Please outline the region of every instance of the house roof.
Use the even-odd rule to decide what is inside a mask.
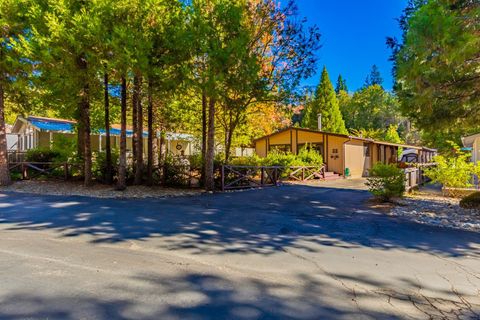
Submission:
[[[65,133],[74,133],[75,126],[77,122],[73,120],[33,116],[24,117],[18,116],[12,129],[13,132],[19,132],[21,123],[28,123],[40,130]],[[167,138],[171,140],[185,140],[190,141],[194,140],[193,136],[189,134],[167,132]],[[110,130],[110,135],[119,136],[121,132],[121,124],[112,124]],[[92,130],[93,133],[105,135],[106,131],[105,129],[100,129],[96,130]],[[129,137],[133,135],[133,131],[131,126],[127,126],[126,132]],[[143,130],[143,137],[148,137],[148,131]]]
[[[465,148],[466,147],[473,147],[473,145],[476,139],[479,138],[480,138],[480,133],[479,133],[477,134],[476,134],[464,137],[461,138],[462,142]]]
[[[394,143],[378,140],[373,139],[354,136],[342,134],[333,133],[322,131],[303,128],[291,127],[287,127],[289,128],[282,129],[271,134],[253,140],[253,142],[276,135],[277,134],[294,129],[300,131],[316,133],[325,134],[356,140],[365,141],[384,145],[401,147],[406,148],[419,150],[421,149],[434,152],[437,150],[424,147],[404,144]]]

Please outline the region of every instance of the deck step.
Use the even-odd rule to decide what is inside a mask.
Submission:
[[[333,172],[325,172],[324,179],[325,180],[335,180],[343,178],[338,174]]]
[[[324,173],[325,177],[329,176],[333,176],[337,175],[337,176],[339,175],[333,172],[328,172],[328,171]]]

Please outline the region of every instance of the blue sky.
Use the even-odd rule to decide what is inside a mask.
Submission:
[[[373,64],[378,66],[384,80],[384,87],[388,90],[392,88],[391,62],[388,60],[391,53],[385,42],[387,36],[400,36],[401,32],[395,19],[399,17],[407,4],[407,0],[297,0],[300,16],[308,18],[308,24],[315,24],[320,28],[322,47],[319,52],[318,73],[313,77],[304,81],[304,85],[317,85],[323,64],[327,66],[331,79],[334,85],[339,74],[346,78],[349,91],[353,91],[361,87]]]

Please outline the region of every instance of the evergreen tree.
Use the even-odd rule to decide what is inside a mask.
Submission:
[[[338,101],[332,84],[329,77],[326,67],[324,67],[322,73],[320,82],[316,90],[313,100],[307,104],[304,117],[302,121],[302,127],[313,129],[318,129],[318,114],[321,114],[322,118],[322,131],[334,133],[346,134],[348,133],[340,110]]]
[[[403,113],[407,116],[430,137],[437,137],[440,130],[447,134],[442,138],[430,140],[434,142],[444,141],[478,129],[478,115],[480,111],[480,25],[479,21],[480,5],[478,1],[451,0],[417,1],[410,2],[399,21],[403,32],[401,41],[390,37],[387,42],[393,50],[394,71],[396,78],[395,90],[399,97]],[[463,133],[457,131],[462,128]]]
[[[382,78],[379,70],[377,66],[374,64],[371,69],[370,73],[366,78],[364,86],[367,87],[374,85],[377,85],[382,86],[383,82],[383,78]]]
[[[347,84],[346,83],[346,79],[343,78],[341,74],[340,74],[337,79],[336,88],[335,86],[335,91],[338,95],[339,94],[341,90],[342,91],[348,92]]]

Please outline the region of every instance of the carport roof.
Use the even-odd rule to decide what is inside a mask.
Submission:
[[[473,147],[473,146],[475,139],[480,138],[480,133],[472,135],[469,136],[463,137],[461,139],[464,146],[465,147]]]

